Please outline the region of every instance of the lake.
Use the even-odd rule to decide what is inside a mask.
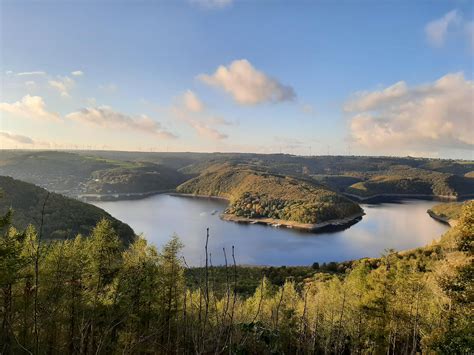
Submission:
[[[321,233],[300,232],[296,230],[258,225],[240,224],[222,221],[219,216],[228,203],[223,200],[182,197],[161,194],[138,200],[94,202],[96,206],[102,208],[118,219],[130,225],[136,233],[143,233],[149,242],[159,247],[168,241],[170,236],[176,233],[185,245],[183,253],[189,265],[198,266],[203,264],[206,227],[210,227],[209,250],[212,255],[213,265],[224,264],[223,249],[225,247],[229,259],[234,244],[236,260],[238,264],[271,265],[309,265],[315,262],[341,261],[365,257],[379,257],[385,249],[392,248],[400,250],[423,246],[436,239],[447,230],[447,226],[430,218],[426,212],[430,207],[440,202],[417,200],[408,200],[395,203],[369,204],[361,204],[366,214],[361,221],[342,231]]]

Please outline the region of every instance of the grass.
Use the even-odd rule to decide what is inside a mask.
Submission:
[[[452,203],[445,203],[439,204],[434,206],[430,209],[432,213],[442,218],[445,218],[449,220],[456,220],[460,217],[463,205],[467,202],[454,202]]]

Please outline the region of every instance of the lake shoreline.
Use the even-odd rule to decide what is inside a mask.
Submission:
[[[386,193],[376,194],[368,196],[361,196],[354,194],[342,192],[343,195],[349,198],[352,198],[358,201],[356,202],[373,203],[379,203],[388,202],[406,199],[421,200],[425,200],[445,202],[462,201],[471,198],[474,194],[467,194],[458,196],[444,195],[420,194],[396,194]]]
[[[167,195],[178,197],[194,198],[207,199],[216,200],[220,200],[228,202],[230,201],[230,199],[223,197],[219,196],[201,195],[184,193],[172,192],[171,192]]]
[[[215,199],[229,201],[229,199],[225,197],[219,196],[199,195],[176,192],[176,189],[169,189],[165,190],[159,190],[144,192],[125,192],[117,193],[95,194],[88,194],[86,193],[75,196],[75,198],[85,202],[106,201],[140,200],[152,196],[160,194],[168,194],[172,196],[183,197]],[[457,196],[421,194],[392,194],[388,193],[376,194],[368,196],[361,196],[349,193],[341,192],[342,195],[362,203],[378,203],[391,202],[405,199],[422,200],[435,200],[443,202],[456,201],[462,201],[474,197],[474,194],[469,194]]]
[[[435,220],[441,223],[449,225],[450,227],[454,227],[457,223],[457,221],[456,219],[452,219],[445,217],[439,215],[430,209],[428,209],[427,212],[430,217]]]
[[[268,225],[266,226],[281,227],[291,229],[296,229],[311,232],[315,232],[329,228],[342,228],[350,226],[360,221],[365,214],[364,211],[341,219],[334,219],[318,223],[310,224],[312,223],[303,223],[292,221],[270,218],[253,218],[241,217],[234,215],[225,213],[221,215],[221,219],[238,223]]]
[[[158,190],[145,192],[127,193],[118,193],[96,194],[83,194],[77,195],[77,199],[87,202],[115,201],[138,200],[148,198],[148,197],[160,194],[170,194],[174,192],[174,189],[170,189],[166,190]]]

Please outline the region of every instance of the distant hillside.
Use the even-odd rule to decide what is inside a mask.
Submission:
[[[96,171],[92,173],[91,178],[86,184],[86,193],[91,194],[124,193],[142,193],[152,191],[167,190],[174,189],[189,178],[183,174],[173,169],[167,167],[154,164],[143,164],[145,165],[131,168],[118,168]]]
[[[43,152],[39,151],[7,151],[5,152],[0,152],[0,175],[8,176],[46,188],[50,191],[63,192],[68,192],[72,195],[80,190],[82,184],[90,177],[91,173],[97,170],[110,168],[116,166],[113,162],[93,157],[81,156],[73,153],[52,151]]]
[[[144,193],[156,191],[173,189],[190,177],[176,171],[177,168],[195,161],[190,158],[186,159],[182,154],[176,156],[152,158],[146,154],[113,152],[95,155],[90,151],[73,153],[64,151],[0,151],[0,174],[31,183],[62,194],[75,197],[87,194],[127,193]],[[171,166],[156,163],[168,162]],[[149,159],[158,161],[149,163]],[[139,156],[145,161],[139,161]]]
[[[211,167],[199,176],[188,181],[178,187],[177,192],[199,195],[218,196],[230,199],[230,205],[226,211],[227,214],[250,218],[270,218],[312,224],[318,223],[333,219],[340,219],[362,212],[361,208],[357,204],[338,194],[326,188],[304,180],[258,171],[245,166],[225,164]]]
[[[144,194],[156,191],[172,189],[184,181],[205,172],[213,166],[225,164],[242,165],[271,174],[290,176],[300,179],[312,178],[319,185],[323,185],[336,191],[355,195],[362,198],[383,194],[415,194],[448,196],[453,199],[474,194],[474,161],[404,157],[330,156],[297,156],[286,154],[218,153],[121,152],[107,151],[28,151],[0,150],[0,174],[36,184],[49,190],[76,197],[86,194],[124,194],[120,198],[127,198],[126,194]]]
[[[368,197],[380,194],[416,194],[449,197],[455,199],[467,195],[474,194],[474,178],[433,171],[427,171],[422,169],[412,168],[405,166],[398,166],[380,174],[376,174],[364,181],[358,182],[344,189],[344,192],[350,193],[362,197]]]
[[[398,194],[446,196],[455,199],[474,194],[474,162],[405,157],[373,157],[351,156],[316,156],[310,157],[279,154],[234,154],[229,156],[211,155],[208,160],[203,159],[180,170],[186,173],[201,173],[213,165],[226,163],[237,164],[244,164],[269,173],[306,178],[310,177],[318,183],[340,192],[352,194],[362,198],[384,194]]]
[[[125,243],[129,243],[134,238],[134,232],[128,225],[121,222],[100,208],[55,193],[51,193],[45,208],[44,224],[43,229],[45,238],[49,239],[68,238],[74,237],[79,233],[84,235],[88,235],[96,224],[103,218],[111,220],[114,228]],[[0,176],[0,215],[3,215],[11,206],[14,211],[12,224],[19,229],[23,229],[30,223],[39,228],[41,217],[41,212],[44,200],[47,194],[46,190],[37,186],[8,177]]]

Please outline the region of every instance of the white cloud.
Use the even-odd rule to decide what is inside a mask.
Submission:
[[[215,9],[224,8],[231,5],[233,2],[233,0],[189,0],[191,4],[196,4],[204,8]]]
[[[25,136],[11,133],[4,131],[0,131],[0,136],[1,138],[6,140],[10,143],[17,144],[23,144],[30,145],[34,144],[34,140],[32,138]]]
[[[82,76],[84,75],[83,71],[78,70],[76,71],[71,72],[71,75],[76,76]]]
[[[204,105],[200,100],[195,93],[190,90],[187,90],[184,94],[182,100],[183,100],[183,104],[186,109],[192,112],[202,112],[204,109]]]
[[[115,111],[111,108],[106,106],[101,106],[94,108],[84,108],[79,111],[68,114],[66,118],[93,126],[116,129],[127,129],[137,131],[143,133],[155,135],[161,138],[176,138],[176,136],[162,128],[161,124],[146,115],[132,116]]]
[[[35,76],[33,75],[41,76],[45,76],[46,74],[46,72],[42,71],[31,71],[29,72],[20,72],[15,75],[20,76]]]
[[[206,121],[210,124],[214,125],[218,125],[229,126],[236,125],[237,123],[227,120],[222,117],[218,116],[207,115]]]
[[[74,85],[75,85],[75,81],[72,79],[66,76],[67,77],[58,77],[57,80],[51,80],[48,82],[50,86],[58,91],[62,97],[70,97],[70,96],[69,92]]]
[[[214,128],[203,122],[201,122],[197,120],[190,120],[189,123],[196,131],[201,137],[209,138],[215,140],[220,140],[228,138],[227,134],[221,132],[215,128]]]
[[[397,152],[413,150],[434,151],[440,148],[469,149],[474,148],[474,109],[472,102],[474,95],[474,82],[465,79],[463,73],[452,73],[444,76],[432,83],[411,87],[404,82],[400,82],[383,90],[356,94],[345,106],[345,110],[354,114],[350,121],[350,126],[352,139],[359,145],[375,152],[388,151]]]
[[[452,10],[444,15],[444,16],[429,23],[425,27],[425,33],[429,42],[436,47],[442,47],[447,40],[450,33],[465,39],[470,50],[474,53],[474,21],[465,21],[461,13],[457,10]]]
[[[457,10],[452,10],[444,15],[444,16],[431,22],[427,24],[425,28],[425,32],[430,43],[435,46],[439,47],[443,45],[445,41],[446,35],[450,27],[457,24],[462,20]]]
[[[378,107],[376,106],[392,103],[399,99],[404,97],[408,93],[408,88],[405,82],[400,81],[382,90],[378,91],[374,91],[370,92],[366,91],[355,93],[350,101],[346,103],[344,107],[345,111],[364,111],[372,109]]]
[[[62,144],[60,144],[47,141],[39,140],[26,136],[5,131],[0,131],[0,148],[5,149],[27,148],[28,149],[41,149],[50,148],[63,149],[67,147]]]
[[[219,131],[216,126],[233,124],[232,123],[220,117],[212,115],[207,112],[204,104],[194,92],[188,90],[183,95],[178,102],[178,104],[171,108],[171,112],[174,117],[190,126],[196,131],[199,136],[215,140],[221,140],[227,138],[228,135]]]
[[[59,114],[47,111],[45,103],[43,99],[38,96],[34,96],[26,95],[19,101],[12,103],[0,103],[0,111],[6,112],[14,115],[34,119],[56,121],[60,120]]]
[[[254,105],[266,102],[280,102],[294,99],[296,95],[292,87],[284,85],[253,67],[251,63],[244,59],[233,61],[229,66],[219,66],[213,75],[202,74],[197,77],[205,83],[223,90],[232,96],[237,103],[244,105]]]

